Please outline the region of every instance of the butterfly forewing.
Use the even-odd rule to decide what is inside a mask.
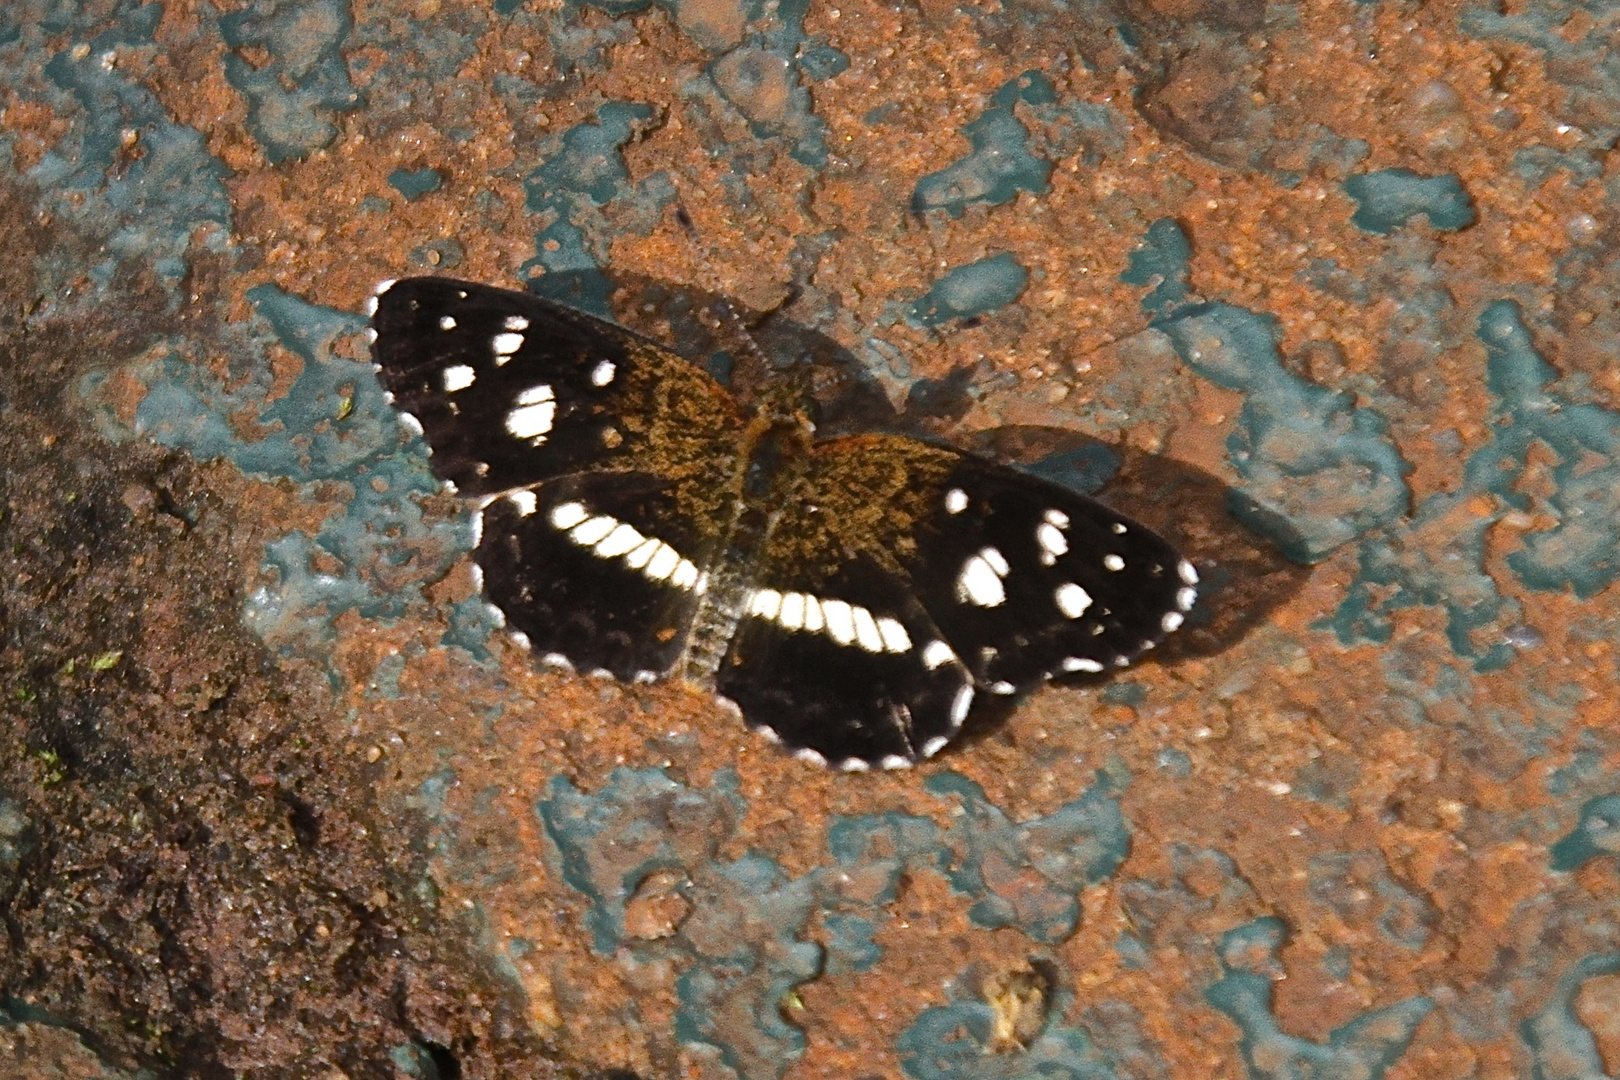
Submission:
[[[467,495],[491,494],[531,486],[550,477],[582,471],[615,470],[650,472],[675,481],[693,481],[691,491],[724,489],[740,423],[733,402],[710,376],[653,342],[616,325],[529,294],[440,278],[413,278],[393,283],[376,297],[374,354],[385,386],[397,406],[420,421],[437,473]]]
[[[1125,665],[1179,626],[1195,599],[1196,573],[1167,542],[1149,529],[1087,497],[1019,471],[964,455],[932,491],[933,507],[915,522],[907,568],[927,609],[978,680],[995,692],[1023,691],[1052,676],[1100,672]]]

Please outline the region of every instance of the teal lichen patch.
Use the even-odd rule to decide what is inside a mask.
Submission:
[[[122,11],[118,19],[103,19],[73,7],[28,15],[17,34],[26,47],[0,52],[0,79],[13,93],[49,104],[67,123],[61,136],[25,175],[40,189],[39,212],[71,223],[102,249],[91,254],[55,249],[40,261],[38,287],[43,294],[63,291],[64,283],[86,274],[99,285],[109,284],[126,264],[149,266],[162,284],[173,291],[188,272],[190,245],[199,241],[208,250],[219,252],[227,245],[232,219],[229,198],[222,181],[227,169],[208,152],[202,134],[174,121],[153,92],[125,74],[119,56],[151,47],[163,6],[151,4]],[[90,39],[49,54],[45,34],[83,33]]]
[[[1013,112],[1016,104],[1047,105],[1056,100],[1052,82],[1037,71],[1028,71],[1001,87],[992,97],[987,110],[962,129],[972,148],[967,156],[944,169],[920,178],[910,200],[913,211],[920,214],[930,210],[944,210],[953,217],[961,217],[967,207],[976,204],[998,205],[1011,201],[1021,190],[1039,195],[1048,193],[1052,163],[1031,153],[1029,131]]]
[[[1191,299],[1190,277],[1191,243],[1177,222],[1169,218],[1162,218],[1151,223],[1143,240],[1129,256],[1127,269],[1118,276],[1123,284],[1151,288],[1140,302],[1149,316],[1156,319],[1166,316]]]
[[[1039,943],[1059,942],[1074,932],[1080,916],[1075,893],[1115,872],[1129,851],[1129,835],[1112,781],[1100,777],[1089,791],[1047,816],[1015,825],[968,779],[947,771],[930,779],[925,790],[956,804],[950,825],[943,828],[930,818],[899,813],[833,818],[825,840],[832,860],[795,879],[758,852],[727,862],[717,856],[734,835],[745,808],[733,770],[723,770],[702,789],[679,784],[661,770],[619,768],[595,794],[582,793],[568,778],[555,777],[536,806],[563,880],[590,903],[584,921],[596,954],[677,967],[677,1034],[684,1042],[708,1048],[741,1077],[779,1077],[804,1051],[804,1035],[782,1016],[796,986],[821,975],[869,971],[884,958],[875,938],[888,922],[903,879],[923,873],[938,874],[971,903],[970,918],[979,926],[1014,928]],[[649,930],[637,897],[666,896],[673,886],[690,914]]]
[[[804,79],[815,80],[828,63],[836,68],[840,54],[805,34],[804,21],[809,9],[809,0],[788,0],[758,9],[770,15],[751,25],[751,32],[712,63],[701,77],[682,87],[683,96],[717,116],[731,109],[747,123],[750,134],[756,139],[783,146],[791,160],[814,170],[827,166],[826,123],[815,113],[812,96]],[[688,0],[685,5],[694,10],[719,9]],[[730,156],[734,149],[712,144],[710,150]],[[807,67],[805,55],[817,56],[817,63]]]
[[[1481,315],[1478,334],[1486,349],[1488,385],[1499,404],[1493,428],[1495,456],[1500,466],[1495,490],[1512,506],[1549,512],[1559,522],[1550,530],[1526,533],[1522,549],[1508,555],[1508,564],[1529,588],[1554,591],[1569,588],[1580,598],[1591,597],[1620,577],[1620,413],[1590,404],[1573,402],[1549,389],[1558,375],[1538,354],[1515,303],[1498,300]],[[1538,443],[1558,457],[1548,476],[1554,490],[1539,506],[1530,497],[1507,491],[1508,485],[1529,479],[1530,457]]]
[[[679,977],[676,986],[680,1006],[675,1017],[675,1034],[681,1041],[715,1046],[723,1063],[743,1078],[781,1077],[805,1049],[805,1035],[782,1016],[794,987],[821,974],[823,949],[816,943],[795,939],[816,906],[812,876],[791,880],[773,860],[755,854],[715,868],[694,890],[694,913],[680,928],[681,940],[691,949],[697,962]]]
[[[955,890],[974,899],[968,916],[977,925],[989,928],[1013,927],[1040,943],[1056,943],[1073,934],[1080,917],[1077,895],[1081,889],[1111,877],[1129,854],[1130,836],[1112,781],[1099,774],[1097,783],[1080,798],[1061,807],[1051,815],[1015,825],[986,798],[980,786],[952,771],[932,776],[924,785],[928,793],[960,799],[960,815],[941,839],[951,858],[946,877]]]
[[[266,640],[287,647],[334,639],[334,621],[347,610],[369,617],[399,615],[421,599],[421,587],[441,577],[453,559],[471,546],[466,519],[430,522],[417,501],[440,490],[419,444],[402,425],[367,366],[336,356],[333,345],[364,327],[360,317],[308,303],[267,285],[248,291],[257,317],[253,326],[233,328],[236,355],[254,357],[225,382],[172,353],[138,371],[148,390],[135,414],[135,433],[206,459],[225,459],[252,475],[306,485],[308,498],[339,496],[343,503],[312,535],[295,531],[267,544],[265,568],[274,583],[255,590],[247,601],[245,619]],[[273,342],[295,354],[302,369],[279,397],[271,398],[272,376],[263,358]]]
[[[1620,975],[1620,953],[1604,953],[1585,957],[1572,966],[1559,981],[1543,1008],[1522,1023],[1521,1032],[1530,1051],[1535,1080],[1607,1080],[1606,1066],[1596,1038],[1582,1022],[1577,1011],[1577,999],[1584,985],[1593,979]]]
[[[692,876],[714,861],[718,845],[733,832],[746,803],[737,792],[736,774],[724,769],[706,790],[692,790],[672,780],[660,769],[635,770],[616,768],[600,792],[586,795],[564,777],[554,777],[536,808],[546,832],[560,854],[563,879],[590,900],[592,907],[585,920],[597,954],[610,956],[625,938],[625,906],[642,880],[659,871],[678,871]]]
[[[1004,252],[967,265],[953,269],[934,282],[926,294],[911,304],[907,316],[916,325],[932,327],[988,313],[1015,301],[1024,292],[1030,273],[1009,253]]]
[[[1573,143],[1560,151],[1537,144],[1516,154],[1512,165],[1527,184],[1539,183],[1548,168],[1566,168],[1582,183],[1585,178],[1599,176],[1620,135],[1620,63],[1616,63],[1612,23],[1605,16],[1610,10],[1605,0],[1536,0],[1522,5],[1472,4],[1459,12],[1458,29],[1477,38],[1503,40],[1527,45],[1543,52],[1545,77],[1566,89],[1556,113],[1565,125],[1558,131]]]
[[[1032,1080],[1045,1077],[1064,1080],[1120,1080],[1125,1075],[1083,1029],[1067,1026],[1059,1019],[1069,1003],[1069,995],[1058,993],[1048,1007],[1048,1017],[1034,1036],[1012,1045],[997,1040],[997,1016],[993,1006],[981,997],[962,994],[959,987],[973,980],[956,979],[958,993],[949,1004],[925,1009],[894,1043],[904,1073],[915,1080]]]
[[[1183,307],[1155,326],[1169,337],[1184,364],[1217,385],[1245,395],[1237,429],[1227,441],[1229,459],[1240,480],[1229,507],[1248,526],[1273,539],[1287,558],[1302,564],[1316,563],[1344,545],[1391,526],[1408,510],[1410,493],[1404,477],[1411,470],[1387,435],[1387,422],[1375,410],[1356,406],[1350,396],[1315,384],[1287,370],[1278,351],[1275,319],[1231,305],[1215,303]]]
[[[426,167],[415,170],[396,169],[387,176],[387,182],[401,194],[408,202],[439,190],[443,183],[443,176],[438,170],[430,167]]]
[[[1604,169],[1603,156],[1592,149],[1567,151],[1540,144],[1535,144],[1515,152],[1512,159],[1512,169],[1527,189],[1538,188],[1559,171],[1568,172],[1576,187],[1601,177]]]
[[[758,0],[586,0],[591,6],[615,16],[637,13],[654,6],[661,7],[672,15],[677,26],[698,44],[706,49],[721,50],[737,45],[752,22],[759,16],[763,4]]]
[[[341,50],[353,25],[348,5],[340,0],[262,0],[249,8],[220,16],[219,32],[232,52],[225,57],[225,77],[248,101],[248,130],[261,145],[271,164],[302,158],[329,145],[338,132],[332,115],[360,108],[363,99],[351,80]]]
[[[660,213],[676,196],[667,173],[656,173],[632,187],[621,148],[646,132],[654,122],[654,109],[646,104],[610,102],[597,109],[596,122],[576,125],[554,139],[545,159],[525,180],[527,209],[547,222],[536,238],[537,254],[520,268],[529,279],[530,291],[609,318],[611,285],[601,270],[611,233],[601,208],[618,200],[639,219],[644,232],[654,226]]]
[[[1342,546],[1385,528],[1405,514],[1411,496],[1404,477],[1411,470],[1387,435],[1387,421],[1373,409],[1356,406],[1350,397],[1307,380],[1288,370],[1278,349],[1275,319],[1229,304],[1200,302],[1189,286],[1190,243],[1178,223],[1166,217],[1153,223],[1119,280],[1150,289],[1142,301],[1154,328],[1166,335],[1180,360],[1210,382],[1245,395],[1237,430],[1227,440],[1229,459],[1241,482],[1231,493],[1230,510],[1245,524],[1273,540],[1287,558],[1304,565],[1318,562]]]
[[[1206,991],[1206,999],[1235,1023],[1242,1032],[1241,1049],[1250,1076],[1256,1080],[1289,1080],[1306,1075],[1323,1080],[1378,1080],[1404,1055],[1419,1025],[1435,1006],[1429,997],[1417,997],[1365,1013],[1332,1031],[1323,1044],[1284,1033],[1276,1020],[1273,1002],[1273,981],[1281,975],[1279,953],[1287,933],[1282,921],[1266,916],[1224,934],[1218,953],[1224,976]]]
[[[722,769],[704,789],[689,788],[670,779],[662,770],[619,768],[597,794],[584,794],[564,777],[554,778],[535,810],[557,851],[562,878],[591,902],[585,920],[596,953],[609,956],[625,946],[679,961],[684,967],[674,986],[680,1003],[675,1019],[676,1035],[684,1042],[710,1048],[740,1077],[778,1077],[804,1052],[804,1034],[782,1017],[781,1008],[795,986],[821,974],[822,946],[800,938],[817,907],[815,874],[791,880],[774,861],[753,853],[731,862],[717,861],[718,847],[732,835],[747,804],[737,792],[736,772]],[[660,878],[678,881],[692,912],[657,942],[640,941],[627,925],[627,908],[644,883]]]
[[[823,81],[837,76],[849,68],[850,60],[844,52],[822,41],[808,42],[799,57],[799,67],[805,76],[813,81]]]
[[[1592,799],[1582,806],[1576,827],[1551,846],[1549,866],[1553,871],[1572,872],[1594,859],[1609,856],[1620,856],[1620,795],[1610,795]]]
[[[1478,335],[1485,348],[1487,385],[1495,399],[1489,442],[1467,458],[1458,490],[1428,497],[1410,521],[1366,540],[1359,549],[1359,576],[1329,624],[1344,641],[1389,641],[1391,611],[1416,605],[1443,606],[1448,616],[1447,634],[1454,651],[1482,671],[1498,670],[1510,661],[1516,648],[1507,634],[1521,607],[1502,593],[1485,568],[1488,533],[1509,513],[1536,510],[1558,522],[1547,530],[1523,533],[1522,546],[1507,556],[1507,564],[1528,588],[1543,590],[1571,589],[1581,599],[1596,594],[1620,576],[1620,414],[1592,404],[1571,401],[1549,388],[1557,375],[1536,351],[1515,304],[1503,300],[1489,305],[1479,318]],[[1550,466],[1533,462],[1549,450],[1557,460]],[[1525,486],[1545,492],[1539,498],[1525,493]]]
[[[730,51],[712,63],[707,73],[719,95],[747,121],[751,133],[758,139],[780,139],[788,143],[790,155],[801,164],[819,169],[827,164],[825,124],[814,112],[810,91],[801,81],[801,66],[788,51],[765,44],[746,44]]]
[[[1359,204],[1351,219],[1353,224],[1366,232],[1387,235],[1417,216],[1425,216],[1432,227],[1444,231],[1456,231],[1473,224],[1476,218],[1472,203],[1457,176],[1450,174],[1433,177],[1423,177],[1409,170],[1395,168],[1349,176],[1344,183],[1345,192]]]

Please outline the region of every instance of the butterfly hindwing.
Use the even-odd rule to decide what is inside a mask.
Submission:
[[[946,744],[965,719],[975,694],[971,676],[940,639],[932,622],[897,577],[859,555],[829,574],[806,574],[781,564],[761,569],[762,578],[775,584],[754,589],[716,679],[716,691],[735,702],[750,725],[767,730],[790,750],[808,752],[841,767],[904,765],[931,755]],[[786,524],[795,527],[803,519],[795,514]]]
[[[530,486],[550,477],[588,470],[627,469],[710,480],[725,473],[739,423],[732,401],[711,377],[654,342],[604,320],[529,294],[445,278],[411,278],[392,283],[377,296],[374,353],[384,384],[397,406],[420,422],[437,473],[467,495],[491,494]]]
[[[604,670],[621,679],[647,681],[667,673],[680,655],[700,597],[713,544],[699,529],[682,528],[682,516],[672,508],[668,486],[645,473],[597,473],[565,478],[496,499],[483,510],[476,560],[483,574],[485,594],[540,657],[565,660],[581,672]]]

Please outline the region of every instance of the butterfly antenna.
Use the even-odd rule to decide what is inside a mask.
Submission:
[[[756,406],[780,393],[776,388],[780,383],[783,373],[760,346],[752,331],[758,319],[751,320],[735,302],[725,297],[718,297],[705,308],[709,318],[704,321],[717,335],[719,346],[732,356],[734,363],[730,385],[733,395],[745,405]]]

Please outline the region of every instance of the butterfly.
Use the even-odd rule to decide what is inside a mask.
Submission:
[[[544,663],[640,682],[680,680],[731,701],[749,726],[803,758],[849,770],[902,767],[937,754],[987,703],[1026,692],[1052,677],[1122,668],[1178,627],[1195,604],[1198,573],[1166,541],[1139,523],[1067,488],[948,447],[878,431],[819,438],[795,389],[745,405],[705,371],[657,342],[585,312],[530,294],[438,276],[384,283],[372,311],[374,361],[389,398],[426,440],[435,474],[475,508],[476,559],[485,598]]]

